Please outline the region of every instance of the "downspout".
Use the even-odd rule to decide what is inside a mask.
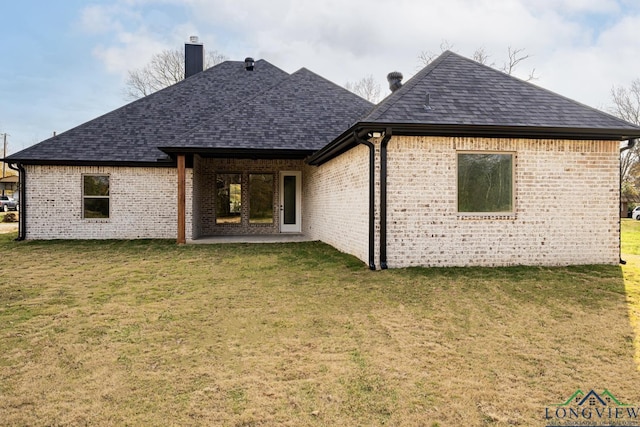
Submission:
[[[381,269],[388,269],[387,258],[387,148],[393,132],[391,127],[385,129],[385,135],[381,141],[380,166],[380,218],[380,261]]]
[[[634,138],[628,140],[627,146],[620,148],[620,154],[634,147],[638,140],[638,139]],[[625,265],[626,261],[622,259],[621,254],[621,220],[619,220],[619,252],[620,264]],[[619,201],[622,196],[622,170],[620,170],[619,189]],[[618,210],[621,208],[618,206]]]
[[[18,236],[16,241],[22,241],[26,239],[26,175],[26,171],[22,165],[18,163],[14,166],[13,164],[7,163],[10,169],[16,170],[19,174],[20,194],[19,209]]]
[[[353,134],[356,143],[366,145],[369,149],[369,226],[369,270],[376,270],[375,261],[375,146],[369,141],[359,137],[357,130],[355,130]]]

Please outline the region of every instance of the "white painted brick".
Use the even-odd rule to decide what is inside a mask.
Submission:
[[[177,172],[175,168],[88,167],[56,166],[26,166],[27,180],[26,200],[27,204],[27,216],[26,239],[123,239],[162,238],[175,239],[177,235]],[[83,174],[108,174],[110,178],[110,218],[104,220],[82,219],[82,178]],[[192,199],[192,169],[186,169],[186,235],[189,240],[192,235],[191,213]]]
[[[306,166],[303,179],[304,190],[303,195],[303,232],[312,239],[320,240],[331,245],[344,252],[352,254],[365,262],[368,262],[369,210],[369,149],[361,145],[320,166]]]
[[[432,137],[393,137],[389,144],[388,161],[387,253],[389,267],[423,266],[616,264],[619,260],[619,154],[617,141],[573,141]],[[27,166],[27,239],[177,238],[177,173],[175,168]],[[323,241],[366,262],[369,255],[369,148],[358,146],[317,168],[298,161],[209,160],[196,158],[193,169],[187,169],[186,239],[211,233],[211,188],[216,171],[250,173],[303,169],[303,232],[310,238]],[[456,155],[459,150],[515,152],[515,214],[508,216],[464,216],[456,212],[457,186]],[[82,174],[110,174],[111,217],[104,221],[82,219]],[[375,261],[379,267],[380,152],[379,139],[374,141],[376,158]],[[259,232],[277,232],[276,226],[263,228]]]
[[[618,141],[568,141],[468,138],[394,137],[389,144],[388,163],[388,267],[425,266],[468,266],[603,264],[617,264],[619,260],[618,197]],[[487,216],[463,216],[456,212],[457,185],[456,150],[494,150],[515,152],[515,215],[503,217]]]

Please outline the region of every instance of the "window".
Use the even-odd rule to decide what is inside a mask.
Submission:
[[[241,224],[242,193],[241,174],[218,174],[216,177],[216,224]]]
[[[109,186],[109,175],[83,175],[83,218],[91,219],[100,218],[98,219],[109,218],[110,209]]]
[[[475,153],[458,153],[458,212],[481,213],[513,213],[513,153]]]
[[[272,174],[249,174],[249,222],[252,224],[273,224],[273,192],[274,178]]]

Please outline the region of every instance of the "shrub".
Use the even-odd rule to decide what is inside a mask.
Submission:
[[[3,217],[2,222],[7,223],[18,222],[18,215],[15,213],[8,213]]]

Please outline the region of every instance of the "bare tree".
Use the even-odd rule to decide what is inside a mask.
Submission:
[[[145,96],[176,83],[184,79],[184,47],[183,49],[165,50],[157,54],[154,54],[150,62],[145,66],[141,68],[128,71],[128,76],[125,83],[125,95],[127,99],[134,100]],[[206,52],[204,68],[209,68],[227,59],[224,55],[216,51]]]
[[[345,88],[350,91],[369,101],[373,103],[377,103],[379,101],[381,89],[379,83],[377,83],[372,74],[356,82],[348,82],[345,84]]]
[[[482,64],[494,67],[494,63],[489,64],[489,59],[490,55],[486,53],[484,47],[480,47],[474,52],[472,58],[473,60]]]
[[[507,52],[508,60],[504,62],[500,69],[502,71],[510,75],[513,75],[520,64],[531,57],[531,55],[525,54],[525,48],[513,48],[509,45]],[[427,51],[423,51],[419,54],[418,58],[422,66],[425,66],[429,64],[443,52],[447,50],[453,50],[454,45],[445,39],[440,45],[440,52]],[[490,56],[486,51],[484,47],[476,49],[472,57],[475,61],[495,68],[495,63],[489,63]],[[534,80],[538,77],[535,74],[535,69],[534,67],[525,80],[528,81]]]
[[[510,75],[514,74],[515,70],[520,63],[530,58],[530,55],[524,54],[525,48],[513,48],[510,46],[508,46],[508,61],[504,62],[504,63],[501,69],[504,72]],[[528,81],[536,79],[535,72],[535,67],[529,74],[528,78],[524,80]]]
[[[613,86],[611,90],[611,98],[614,105],[609,108],[609,112],[622,119],[640,126],[640,79],[634,79],[629,87],[617,87]],[[640,181],[639,171],[640,167],[640,145],[637,145],[632,148],[623,152],[621,156],[621,177],[624,182],[629,182]]]
[[[442,53],[448,50],[453,50],[454,46],[446,39],[441,41],[440,46],[440,52],[426,51],[422,51],[418,56],[420,63],[424,66],[429,65],[434,60]]]
[[[609,109],[611,113],[622,119],[635,124],[640,125],[640,78],[639,78],[632,81],[629,88],[613,86],[611,90],[611,97],[614,105]]]

